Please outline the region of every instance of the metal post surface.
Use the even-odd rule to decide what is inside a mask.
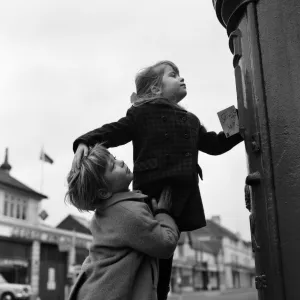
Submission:
[[[246,179],[245,194],[246,205],[250,212],[250,223],[252,243],[256,266],[256,285],[260,300],[300,300],[300,288],[298,271],[300,266],[299,256],[300,248],[300,96],[300,0],[212,0],[218,18],[222,25],[226,28],[229,39],[229,46],[233,54],[233,65],[235,74],[240,123],[245,132],[245,145],[247,154],[249,174]]]

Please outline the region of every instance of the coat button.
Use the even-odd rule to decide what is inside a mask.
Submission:
[[[166,122],[166,117],[164,115],[160,118],[162,118],[163,122]]]
[[[168,139],[169,138],[169,134],[167,133],[165,133],[165,139]]]
[[[186,139],[189,139],[189,134],[185,133],[184,136]]]
[[[184,116],[181,118],[183,122],[186,122],[187,121],[187,117],[185,116]]]
[[[186,152],[185,155],[187,157],[191,156],[191,153],[190,152]]]

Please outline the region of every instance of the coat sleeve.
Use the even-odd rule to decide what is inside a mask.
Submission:
[[[117,121],[112,123],[106,124],[99,128],[89,132],[81,136],[74,141],[73,146],[73,150],[75,153],[79,144],[83,143],[89,146],[93,146],[97,143],[103,143],[104,146],[108,148],[112,147],[116,147],[125,144],[129,142],[133,139],[134,129],[134,117],[133,108],[129,108],[127,112],[126,116]]]
[[[133,205],[122,205],[125,212],[122,218],[124,222],[121,227],[123,242],[130,247],[150,256],[158,258],[167,258],[171,257],[175,250],[179,239],[180,233],[176,224],[172,217],[163,213],[158,214],[154,217],[147,204],[140,202],[134,202]]]
[[[211,155],[219,155],[224,153],[230,150],[242,141],[243,141],[243,138],[239,133],[227,138],[224,132],[222,131],[218,134],[215,132],[208,132],[203,125],[200,125],[200,127],[198,139],[198,150]]]

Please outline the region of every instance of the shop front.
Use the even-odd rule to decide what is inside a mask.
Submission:
[[[30,266],[31,256],[31,243],[26,242],[18,240],[13,240],[11,241],[7,239],[0,239],[0,274],[8,283],[29,284],[30,282],[30,278],[31,270]]]
[[[41,225],[34,226],[26,224],[22,226],[12,221],[5,224],[0,219],[0,273],[7,282],[25,284],[30,284],[33,296],[32,300],[38,299],[47,300],[63,300],[67,298],[72,282],[69,281],[71,271],[77,260],[81,262],[86,253],[91,241],[91,236],[85,234],[77,233]],[[76,253],[76,248],[82,249]]]

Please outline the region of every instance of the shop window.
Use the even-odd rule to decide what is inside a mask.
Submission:
[[[28,210],[27,203],[26,199],[24,199],[20,197],[16,197],[8,193],[5,193],[4,205],[3,214],[5,216],[11,217],[13,218],[26,220],[27,218],[27,208]]]

